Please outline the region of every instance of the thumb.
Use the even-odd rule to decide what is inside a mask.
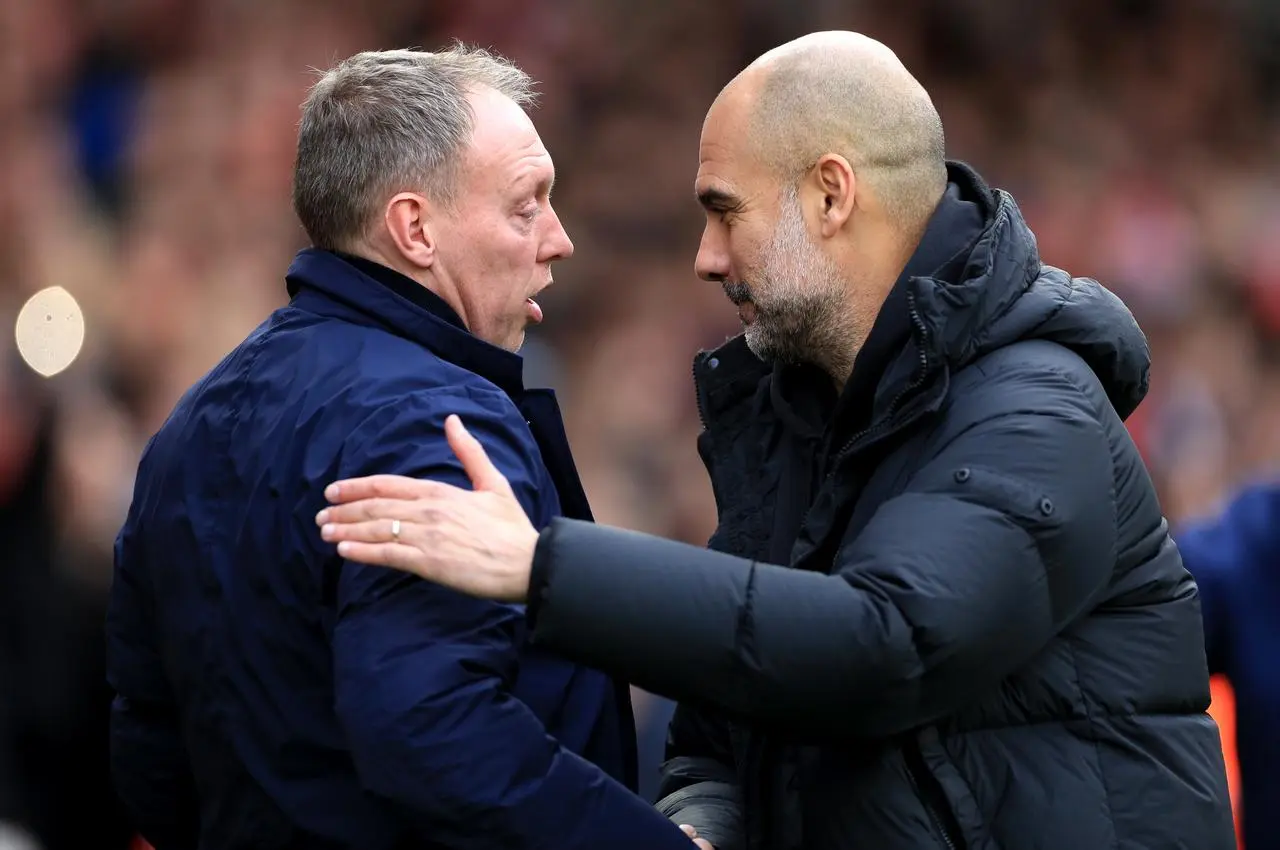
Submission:
[[[450,415],[445,421],[445,431],[449,445],[461,462],[465,471],[472,483],[474,489],[508,494],[512,492],[508,481],[492,463],[480,442],[468,432],[457,415]]]

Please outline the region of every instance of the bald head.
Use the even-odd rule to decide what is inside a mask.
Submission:
[[[910,232],[924,227],[946,187],[944,136],[940,118],[927,92],[887,46],[858,33],[836,31],[810,34],[776,48],[758,58],[725,88],[720,99],[746,110],[748,137],[762,161],[786,180],[795,180],[826,154],[838,154],[847,159],[863,185],[888,216]]]

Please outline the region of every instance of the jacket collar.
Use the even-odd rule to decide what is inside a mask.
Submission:
[[[909,289],[916,278],[927,278],[948,283],[957,280],[963,268],[963,261],[984,232],[987,217],[984,205],[990,198],[975,174],[960,164],[950,164],[948,168],[949,184],[929,222],[919,244],[888,295],[854,364],[852,373],[841,394],[835,433],[851,433],[864,427],[875,413],[873,399],[883,395],[879,388],[887,385],[896,392],[909,384],[924,359],[918,356],[899,359],[905,348],[927,345],[927,340],[913,338],[918,332],[913,319],[914,304]],[[899,362],[905,362],[907,369],[895,369]]]
[[[523,358],[480,339],[469,332],[457,314],[443,299],[394,271],[363,260],[350,260],[332,252],[308,247],[297,254],[286,275],[287,288],[296,306],[307,311],[368,327],[378,327],[416,343],[442,359],[488,380],[510,395],[523,394]]]

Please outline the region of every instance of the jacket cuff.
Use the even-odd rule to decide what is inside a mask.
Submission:
[[[717,850],[742,850],[745,846],[742,794],[736,783],[706,781],[678,790],[658,801],[655,806],[659,813],[678,825],[688,824],[696,829],[699,837],[705,839]]]
[[[547,597],[553,566],[550,554],[551,547],[549,529],[544,529],[538,536],[531,567],[529,585],[526,602],[526,618],[530,629],[536,628],[538,614]]]

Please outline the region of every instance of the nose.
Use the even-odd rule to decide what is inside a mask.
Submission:
[[[554,209],[548,205],[549,214],[547,218],[548,230],[539,259],[540,262],[547,263],[571,257],[574,252],[574,246]]]
[[[704,230],[695,260],[695,271],[698,277],[705,281],[721,282],[730,276],[731,266],[725,240],[708,224]]]

